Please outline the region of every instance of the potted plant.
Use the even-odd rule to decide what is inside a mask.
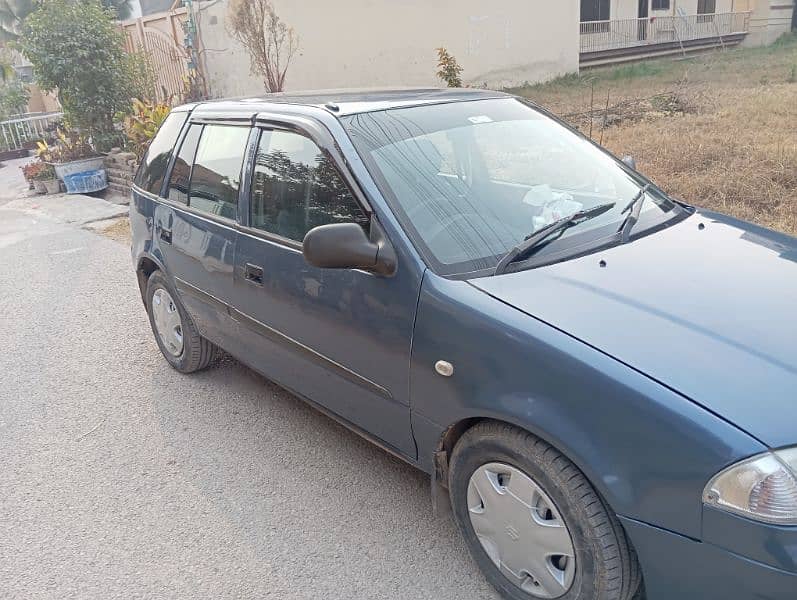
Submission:
[[[46,165],[42,161],[37,161],[26,164],[21,168],[24,177],[29,184],[31,190],[35,190],[39,193],[46,193],[43,184],[37,180],[37,176]]]
[[[60,183],[57,178],[54,167],[48,164],[42,164],[42,168],[36,173],[34,181],[37,187],[38,192],[42,187],[45,191],[39,193],[56,194],[60,192]]]
[[[40,159],[54,167],[57,178],[61,180],[70,175],[83,172],[104,170],[104,158],[95,151],[87,138],[77,132],[66,132],[60,129],[57,133],[57,139],[55,144],[51,146],[46,142],[39,142],[37,153]]]

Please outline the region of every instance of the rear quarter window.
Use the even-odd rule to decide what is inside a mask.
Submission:
[[[145,155],[135,179],[135,185],[153,194],[159,195],[161,190],[168,165],[181,130],[188,117],[188,112],[170,113],[165,120],[152,142]]]

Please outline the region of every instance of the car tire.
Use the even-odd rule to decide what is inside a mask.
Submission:
[[[465,432],[453,450],[449,466],[449,491],[455,520],[475,561],[491,584],[507,599],[558,598],[562,600],[632,600],[641,586],[641,571],[635,554],[620,523],[581,471],[556,449],[530,433],[509,425],[495,422],[482,422]]]
[[[161,271],[156,271],[149,277],[146,296],[146,306],[151,326],[157,343],[162,354],[173,368],[182,373],[187,374],[204,369],[213,362],[217,355],[218,348],[199,334],[194,323],[180,302],[177,295]],[[168,304],[167,310],[172,320],[166,325],[158,318],[161,307]],[[174,335],[163,334],[159,329],[178,329],[170,326],[179,323],[179,336],[175,333]]]

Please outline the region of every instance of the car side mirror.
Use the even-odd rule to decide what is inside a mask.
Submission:
[[[374,220],[371,229],[376,229],[373,241],[369,239],[362,227],[355,223],[342,223],[319,226],[309,231],[304,238],[302,251],[306,261],[316,267],[328,269],[360,269],[384,275],[390,275],[395,272],[396,263],[393,251]]]
[[[627,165],[629,167],[634,170],[638,169],[637,168],[636,162],[634,157],[630,155],[626,155],[621,159],[623,163]]]

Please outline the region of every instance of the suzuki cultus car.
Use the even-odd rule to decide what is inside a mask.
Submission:
[[[475,562],[503,597],[511,599],[794,600],[797,596],[797,239],[676,201],[629,166],[524,99],[487,91],[417,90],[358,93],[314,93],[187,105],[173,110],[152,143],[136,178],[131,207],[134,264],[155,338],[166,360],[183,374],[205,368],[220,348],[397,456],[430,474],[435,502],[447,501]]]

